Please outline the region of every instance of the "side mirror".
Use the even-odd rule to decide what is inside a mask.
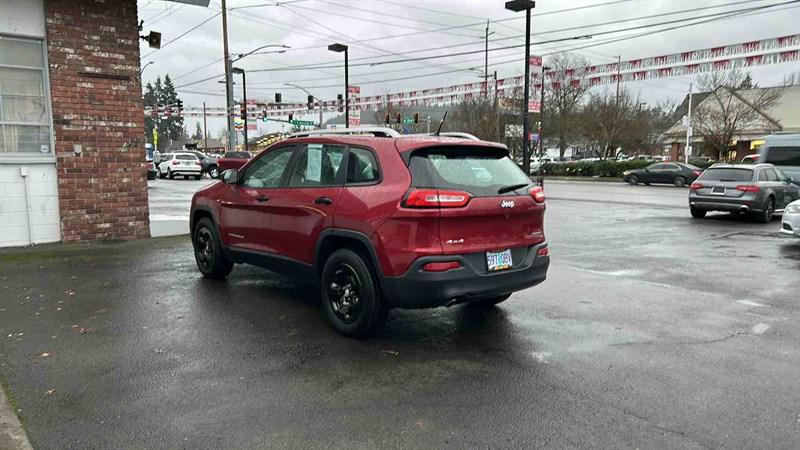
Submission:
[[[227,184],[238,184],[238,171],[235,169],[228,169],[223,172],[222,177],[224,183]]]

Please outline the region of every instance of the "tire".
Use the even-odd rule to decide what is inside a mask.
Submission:
[[[699,209],[694,207],[690,207],[690,211],[693,218],[703,218],[706,216],[707,212],[706,210]]]
[[[174,180],[175,176],[171,170],[171,169],[168,168],[168,177],[170,180]]]
[[[755,219],[760,222],[765,223],[770,223],[774,215],[775,205],[775,201],[773,197],[769,197],[761,213],[755,213]]]
[[[157,174],[157,178],[162,179],[164,179],[166,176],[166,174],[161,171],[159,167],[157,170],[158,172]]]
[[[380,292],[373,272],[363,258],[353,251],[346,249],[342,249],[333,253],[325,263],[322,273],[321,282],[321,297],[326,318],[331,326],[338,332],[346,336],[360,338],[368,335],[383,325],[388,315],[388,309],[383,304],[380,297]]]
[[[673,180],[673,184],[678,187],[684,187],[686,184],[686,179],[682,176],[676,176]]]
[[[192,240],[196,262],[199,270],[207,278],[220,280],[225,278],[231,271],[233,267],[233,263],[227,259],[222,251],[221,243],[214,223],[209,218],[205,217],[198,221],[192,234]]]
[[[638,185],[640,181],[639,177],[636,175],[630,175],[627,180],[630,185]]]
[[[217,166],[213,166],[208,169],[208,173],[210,177],[210,178],[215,179],[219,178],[219,171]]]
[[[467,306],[473,308],[487,308],[492,307],[507,300],[511,295],[510,293],[495,297],[468,303]]]

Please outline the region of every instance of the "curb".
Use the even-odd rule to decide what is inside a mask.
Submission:
[[[0,388],[0,448],[10,450],[33,450],[26,434],[17,416],[9,403],[4,389]]]

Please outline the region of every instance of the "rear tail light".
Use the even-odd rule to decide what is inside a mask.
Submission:
[[[428,272],[442,272],[457,269],[461,267],[460,262],[456,261],[448,261],[444,262],[431,262],[423,265],[422,270]]]
[[[179,161],[175,160],[173,160],[171,164],[174,165],[179,165],[180,163]]]
[[[697,182],[690,184],[690,190],[698,190],[703,188],[705,186],[702,184]]]
[[[692,172],[695,176],[699,177],[702,173],[702,171],[696,170],[695,170]]]
[[[759,192],[760,190],[758,186],[756,185],[738,185],[740,186],[736,186],[736,189],[743,192]]]
[[[543,247],[539,249],[538,248],[537,255],[541,257],[549,256],[549,248],[547,247]]]
[[[543,188],[540,186],[535,186],[531,188],[530,188],[529,192],[530,194],[537,203],[541,203],[545,202],[545,194]]]
[[[194,163],[196,164],[195,165],[199,166],[202,164],[198,161]]]
[[[409,192],[402,206],[413,208],[435,208],[439,207],[446,208],[453,208],[466,206],[472,197],[470,193],[462,191],[440,190],[434,189],[414,189]]]

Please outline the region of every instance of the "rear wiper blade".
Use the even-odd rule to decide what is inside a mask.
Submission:
[[[502,194],[513,191],[525,187],[529,185],[529,183],[520,183],[522,184],[518,184],[501,187],[498,191],[498,194]]]

